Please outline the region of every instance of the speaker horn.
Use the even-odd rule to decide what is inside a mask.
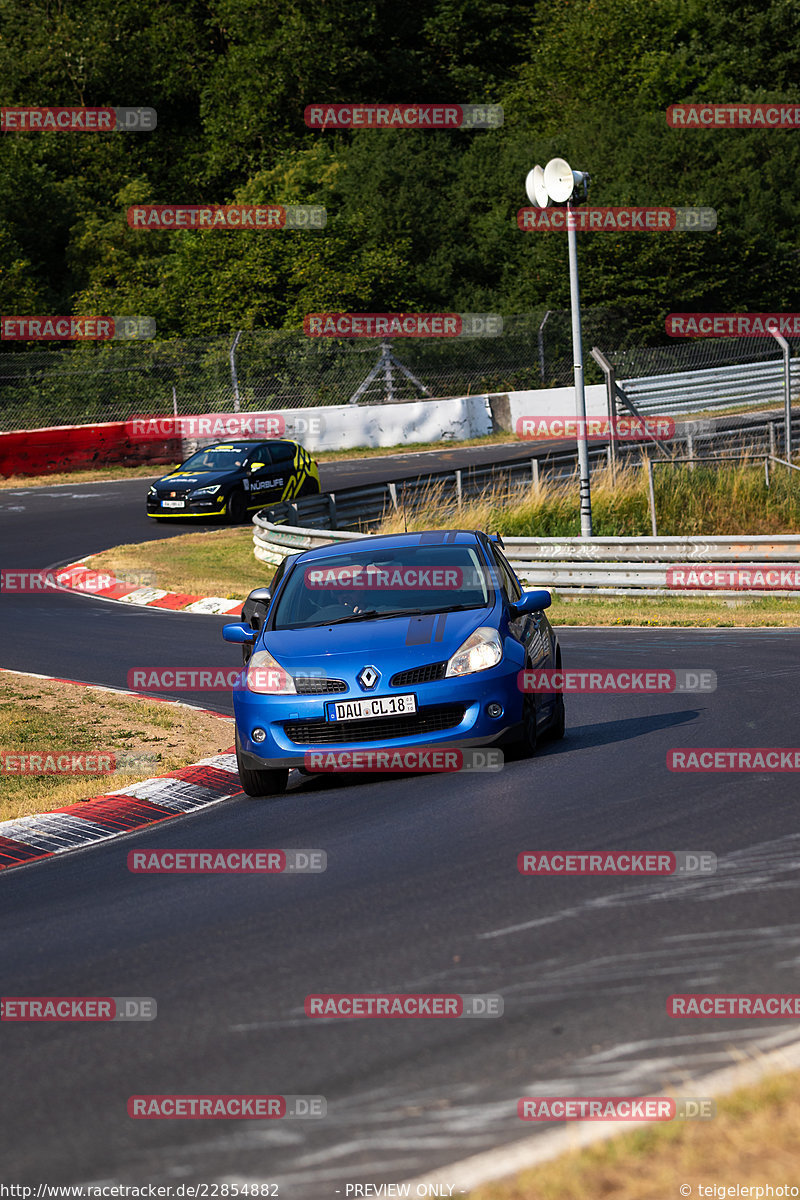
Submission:
[[[528,174],[526,178],[525,185],[527,196],[531,203],[544,209],[551,201],[544,183],[544,170],[538,163]]]
[[[565,160],[560,158],[556,158],[549,161],[544,169],[544,185],[549,196],[555,203],[563,203],[569,201],[575,190],[584,181],[584,173],[573,170]]]

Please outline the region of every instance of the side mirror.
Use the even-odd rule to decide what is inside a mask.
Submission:
[[[244,603],[241,614],[242,621],[247,623],[254,630],[260,630],[266,617],[272,597],[271,587],[261,587],[251,591]]]
[[[550,592],[545,589],[537,589],[529,591],[525,591],[513,607],[516,615],[521,615],[543,610],[551,606],[552,601]]]
[[[244,623],[231,623],[223,625],[222,632],[223,639],[227,642],[238,644],[251,644],[256,641],[257,632]]]
[[[262,462],[252,462],[250,465],[250,472],[252,473],[261,469],[266,465]]]

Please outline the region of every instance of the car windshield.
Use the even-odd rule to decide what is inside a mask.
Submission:
[[[484,607],[491,602],[493,587],[488,571],[474,545],[408,546],[378,551],[365,550],[310,560],[297,566],[286,582],[277,604],[273,627],[277,630],[348,622],[373,621],[392,616],[424,615],[459,609]]]
[[[251,448],[232,446],[217,446],[198,452],[192,456],[181,466],[180,470],[209,471],[216,471],[233,470],[243,466],[247,459]]]

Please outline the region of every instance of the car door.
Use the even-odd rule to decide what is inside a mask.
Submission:
[[[263,444],[251,453],[248,465],[247,489],[250,493],[248,508],[255,509],[281,499],[288,477],[285,463],[276,452],[281,448],[280,444],[272,445]],[[288,465],[291,469],[291,460]]]

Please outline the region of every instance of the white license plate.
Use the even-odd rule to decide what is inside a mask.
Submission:
[[[384,716],[405,715],[417,712],[415,694],[406,694],[396,696],[359,699],[349,701],[331,702],[328,706],[328,718],[333,721],[342,720],[367,719]]]
[[[185,500],[161,500],[161,508],[185,508]]]

